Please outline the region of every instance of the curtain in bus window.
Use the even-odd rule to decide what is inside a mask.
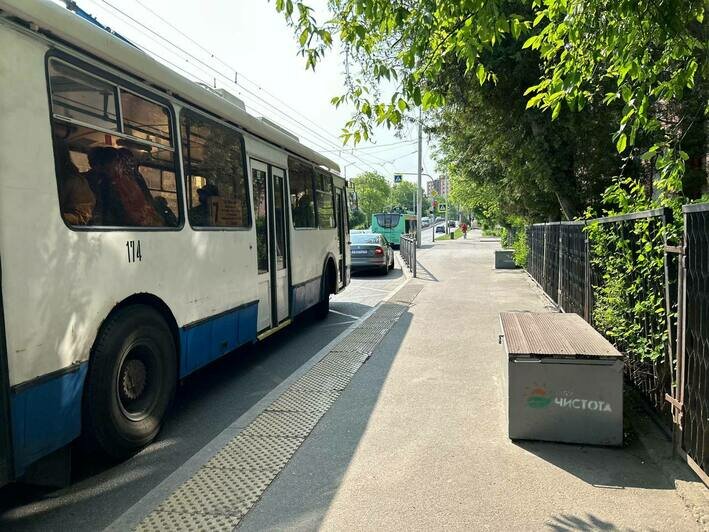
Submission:
[[[182,110],[180,118],[183,149],[183,157],[190,223],[197,227],[250,227],[249,201],[245,165],[243,137],[238,131],[189,110]]]
[[[94,126],[77,124],[78,115],[67,117],[63,106],[68,92],[73,92],[71,100],[84,102],[111,101],[118,89],[114,86],[94,78],[63,64],[50,61],[50,81],[54,114],[52,118],[55,158],[59,192],[60,212],[68,225],[82,226],[123,227],[175,227],[179,225],[179,205],[176,187],[169,182],[174,182],[175,170],[174,150],[170,146],[161,147],[118,131],[109,133],[106,121],[96,120],[94,114],[87,114],[80,120],[84,122],[93,121]],[[162,184],[151,188],[145,176],[158,173]],[[69,86],[68,79],[88,80],[79,89],[76,84]],[[149,118],[136,116],[136,120],[147,123]],[[169,116],[163,107],[168,123],[169,133]]]
[[[313,169],[311,165],[293,157],[289,157],[288,163],[291,206],[293,223],[295,228],[313,228],[317,227],[315,215],[315,208],[313,198]]]
[[[319,171],[315,174],[317,201],[318,225],[321,228],[332,228],[336,227],[334,212],[333,202],[332,179],[330,175]]]

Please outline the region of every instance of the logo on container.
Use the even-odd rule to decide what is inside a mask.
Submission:
[[[532,408],[545,408],[551,403],[552,399],[551,397],[547,395],[547,390],[540,387],[538,387],[533,389],[527,399],[527,405]]]
[[[573,392],[567,391],[563,391],[559,394],[554,396],[545,388],[538,386],[530,390],[527,400],[527,406],[537,409],[547,408],[552,403],[561,408],[567,408],[577,410],[587,410],[601,412],[613,412],[610,403],[599,400],[579,398],[574,396]]]

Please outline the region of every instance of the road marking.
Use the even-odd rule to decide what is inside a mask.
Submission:
[[[329,312],[339,315],[347,317],[352,318],[355,320],[357,320],[361,317],[345,313],[331,309],[329,309]]]

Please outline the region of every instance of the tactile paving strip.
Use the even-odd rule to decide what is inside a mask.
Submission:
[[[204,466],[208,468],[231,469],[265,469],[279,471],[288,461],[304,440],[304,438],[282,437],[250,436],[241,433],[230,442]]]
[[[182,532],[192,532],[196,531],[205,532],[223,532],[232,531],[239,521],[240,516],[222,515],[190,514],[156,511],[150,514],[137,528],[137,532],[163,532],[167,531]]]
[[[274,411],[266,410],[257,417],[241,434],[251,436],[265,436],[289,438],[304,438],[310,433],[323,414],[322,412],[314,412],[300,411],[296,412],[282,411]]]
[[[277,470],[225,469],[203,467],[195,475],[179,488],[156,509],[162,512],[196,514],[242,516],[260,497],[263,492],[277,474]]]
[[[276,411],[287,411],[326,412],[339,396],[339,391],[325,391],[307,390],[295,388],[290,388],[268,407],[267,410]]]
[[[313,369],[293,384],[293,388],[297,389],[317,391],[341,391],[345,389],[352,378],[352,374],[347,373],[333,374],[320,370],[312,371],[316,368]]]
[[[141,532],[195,530],[213,531],[232,530],[255,503],[297,450],[387,333],[406,310],[406,305],[387,302],[337,345],[223,448],[141,522],[137,529]],[[408,290],[396,300],[410,302],[422,288],[417,286],[415,290]],[[407,290],[407,284],[400,292]]]

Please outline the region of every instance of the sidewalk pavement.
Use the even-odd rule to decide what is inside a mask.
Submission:
[[[637,437],[623,449],[534,442],[512,443],[506,435],[503,375],[505,358],[503,348],[498,344],[499,312],[516,310],[551,311],[547,300],[522,271],[493,270],[493,251],[499,244],[480,241],[478,230],[467,240],[440,242],[419,251],[419,278],[410,281],[424,287],[402,316],[283,470],[238,526],[244,530],[441,530],[699,530],[697,507],[692,514],[676,491],[674,481],[663,475]],[[685,481],[704,491],[688,472]]]

